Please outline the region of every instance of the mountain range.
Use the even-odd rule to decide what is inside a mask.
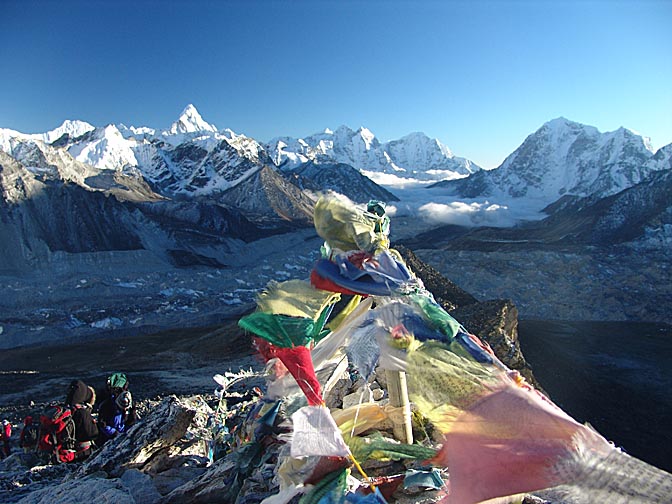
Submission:
[[[366,127],[353,130],[345,126],[300,138],[279,137],[265,143],[206,122],[193,105],[187,106],[177,120],[166,129],[108,124],[99,128],[83,121],[67,120],[58,128],[42,134],[27,134],[0,128],[0,181],[3,197],[0,204],[3,244],[0,251],[6,270],[20,264],[28,265],[55,250],[69,253],[143,249],[166,258],[218,264],[223,260],[216,250],[227,250],[236,240],[251,241],[272,234],[311,225],[312,206],[319,192],[334,191],[362,204],[372,198],[395,204],[406,197],[398,184],[383,186],[375,181],[391,180],[427,189],[426,202],[439,196],[444,201],[491,201],[506,209],[524,204],[543,211],[545,236],[577,236],[599,242],[661,238],[660,243],[672,242],[669,173],[672,168],[672,144],[653,152],[647,139],[624,128],[601,134],[596,128],[560,118],[548,122],[530,136],[496,169],[485,171],[469,160],[455,156],[447,146],[418,132],[383,144]],[[569,219],[582,224],[548,225]]]
[[[494,170],[483,170],[418,132],[392,142],[379,142],[369,130],[342,127],[300,139],[283,138],[264,143],[206,122],[190,105],[173,124],[164,129],[109,124],[100,128],[81,121],[65,121],[59,129],[33,135],[0,128],[0,346],[10,347],[64,338],[144,333],[176,327],[205,326],[241,314],[270,279],[289,279],[310,272],[321,243],[312,226],[313,204],[320,193],[333,191],[362,204],[371,198],[386,201],[392,224],[393,245],[403,243],[449,277],[487,299],[512,298],[524,316],[610,320],[668,320],[670,250],[672,246],[672,144],[652,152],[645,138],[623,129],[608,134],[561,118],[546,123]],[[473,221],[490,222],[493,215],[532,207],[534,218],[511,226],[441,226],[441,221],[429,219],[431,211],[472,212]],[[565,279],[554,294],[534,273]],[[586,300],[571,306],[561,301],[569,296]],[[609,300],[601,303],[599,289],[606,284]]]

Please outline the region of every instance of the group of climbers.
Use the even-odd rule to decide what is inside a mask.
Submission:
[[[41,463],[60,463],[84,460],[107,441],[124,432],[134,424],[137,417],[129,386],[128,377],[123,373],[114,373],[108,377],[105,388],[97,394],[94,388],[79,379],[73,380],[68,386],[64,402],[54,402],[38,413],[26,416],[20,436],[19,443],[24,452],[37,454]]]

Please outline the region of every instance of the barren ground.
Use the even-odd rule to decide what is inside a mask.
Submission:
[[[6,349],[0,352],[0,372],[2,385],[0,389],[0,416],[11,419],[15,426],[20,423],[24,415],[41,404],[64,399],[67,386],[72,379],[81,379],[98,390],[104,387],[107,376],[116,370],[127,373],[136,401],[175,393],[179,395],[212,392],[217,386],[211,376],[231,370],[258,368],[261,364],[252,349],[250,339],[238,328],[237,319],[226,321],[218,327],[166,331],[146,336],[97,339],[65,346],[60,345]]]

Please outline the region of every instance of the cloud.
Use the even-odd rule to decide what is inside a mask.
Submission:
[[[421,205],[418,209],[418,215],[431,224],[454,224],[464,226],[496,226],[500,227],[512,225],[515,221],[510,214],[507,206],[485,202],[472,202],[454,201],[449,203],[440,203],[432,202]]]

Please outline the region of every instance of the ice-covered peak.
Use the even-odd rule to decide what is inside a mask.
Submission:
[[[423,152],[427,155],[438,155],[450,159],[455,157],[451,150],[437,139],[428,137],[424,132],[414,132],[404,136],[398,140],[388,142],[384,147],[389,151],[397,151],[403,149],[409,153],[413,152],[418,153]]]
[[[68,148],[68,152],[76,159],[81,162],[103,169],[111,169],[116,170],[121,169],[126,166],[137,166],[138,164],[133,151],[134,142],[127,140],[117,126],[113,124],[109,124],[103,128],[97,128],[90,138],[83,142],[74,143]]]
[[[51,143],[60,138],[65,134],[67,134],[72,138],[78,137],[95,129],[94,126],[84,121],[76,120],[65,120],[61,126],[42,135],[42,139],[47,143]]]
[[[528,136],[521,146],[509,156],[499,168],[492,173],[492,179],[502,192],[515,197],[537,197],[547,204],[566,194],[579,196],[598,195],[603,197],[613,194],[642,181],[648,170],[645,165],[652,153],[642,137],[625,128],[620,128],[614,131],[602,133],[596,128],[560,117],[546,123],[534,133]]]
[[[599,135],[599,131],[595,127],[572,121],[563,117],[559,117],[545,123],[534,135],[543,134],[557,139],[568,136],[575,136],[579,134],[594,137]]]
[[[375,139],[375,135],[368,129],[362,126],[358,129],[358,133],[360,136],[364,141],[367,148],[368,150],[373,144]]]
[[[402,172],[414,181],[421,180],[428,182],[465,176],[481,168],[465,159],[455,157],[448,147],[422,133],[412,133],[400,139],[382,144],[369,129],[362,126],[355,130],[341,124],[335,131],[328,129],[301,139],[278,138],[266,145],[267,149],[276,164],[291,167],[310,160],[320,162],[345,163],[365,172],[393,173],[398,176]]]
[[[217,128],[215,125],[205,122],[193,104],[189,104],[183,111],[177,121],[172,124],[169,133],[174,135],[187,133],[206,132],[217,132]]]

